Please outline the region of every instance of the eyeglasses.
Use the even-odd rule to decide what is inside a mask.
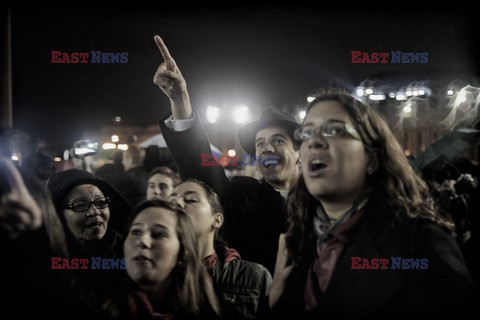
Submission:
[[[319,127],[316,127],[312,125],[303,126],[299,128],[294,131],[294,138],[299,141],[304,141],[309,139],[317,133],[320,133],[322,137],[329,138],[333,138],[350,136],[360,141],[362,141],[361,137],[355,129],[349,124],[345,123],[341,121],[336,121],[334,122],[329,122]]]
[[[86,200],[80,200],[76,201],[69,205],[65,206],[65,209],[69,209],[75,212],[84,212],[90,209],[90,208],[92,204],[98,209],[103,209],[109,206],[110,200],[108,197],[101,197],[103,198],[98,198],[92,201]]]

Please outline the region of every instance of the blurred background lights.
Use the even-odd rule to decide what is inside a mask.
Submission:
[[[235,157],[236,155],[236,151],[234,149],[230,149],[227,151],[227,155],[230,157]]]
[[[247,122],[249,117],[249,110],[247,106],[238,106],[234,109],[233,113],[233,117],[236,123],[241,124]]]
[[[216,123],[218,120],[220,112],[219,108],[212,106],[207,106],[206,113],[206,118],[209,123]]]

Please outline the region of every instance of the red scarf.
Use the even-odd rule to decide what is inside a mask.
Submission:
[[[142,291],[138,290],[128,296],[128,300],[131,313],[134,319],[152,319],[169,320],[173,320],[174,318],[173,314],[168,313],[162,314],[155,312],[151,303],[146,293]]]
[[[223,250],[224,263],[228,263],[236,259],[241,259],[241,257],[239,253],[234,249],[225,246],[224,245]],[[212,270],[216,267],[218,257],[216,252],[214,252],[214,253],[204,258],[204,263],[207,268],[207,270],[211,271]]]

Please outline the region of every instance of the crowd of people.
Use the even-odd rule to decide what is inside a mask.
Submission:
[[[387,124],[377,111],[342,90],[327,88],[312,101],[301,124],[290,114],[275,108],[264,109],[258,120],[241,126],[238,132],[239,142],[247,153],[262,159],[257,165],[263,179],[241,176],[228,177],[222,166],[202,166],[202,155],[213,154],[199,114],[192,106],[184,77],[162,39],[156,35],[155,40],[163,59],[152,80],[170,101],[172,111],[159,122],[174,165],[148,158],[149,149],[132,146],[115,163],[92,172],[80,169],[70,169],[58,172],[48,165],[38,169],[34,160],[17,167],[4,158],[0,159],[1,196],[0,221],[1,244],[4,255],[1,277],[6,298],[0,304],[0,318],[11,319],[39,316],[86,319],[308,319],[324,317],[350,317],[427,318],[441,316],[463,316],[473,312],[478,301],[476,264],[472,260],[478,235],[473,209],[460,213],[441,202],[426,178],[415,172]],[[472,176],[471,187],[464,203],[469,208],[477,208],[478,177]]]

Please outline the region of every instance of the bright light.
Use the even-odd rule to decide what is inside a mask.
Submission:
[[[453,96],[454,92],[452,89],[448,89],[450,90],[447,90],[447,95],[451,96],[452,94]]]
[[[393,99],[394,97],[395,99],[396,95],[394,92],[390,92],[389,95],[389,97]]]
[[[466,101],[466,92],[467,91],[463,90],[458,93],[456,98],[455,101],[454,105],[460,105],[458,104],[462,103]]]
[[[421,89],[419,90],[418,91],[418,95],[425,95],[425,91]]]
[[[316,97],[310,96],[307,97],[307,102],[311,103],[312,102],[316,99],[314,98]]]
[[[299,115],[298,115],[301,120],[302,120],[304,119],[306,115],[306,111],[304,110],[303,110],[299,112]]]
[[[115,116],[114,121],[117,123],[121,122],[121,120],[122,120],[120,116]]]
[[[102,149],[105,150],[109,150],[117,148],[115,147],[117,146],[113,143],[105,143],[102,145]]]
[[[405,94],[407,95],[405,96],[412,96],[412,91],[411,90],[407,90]]]
[[[212,106],[207,106],[206,113],[206,118],[209,123],[216,123],[219,117],[219,108]]]
[[[365,94],[369,95],[373,93],[373,89],[369,88],[365,90]]]
[[[356,92],[357,96],[361,96],[360,97],[364,95],[364,93],[363,89],[357,89]]]
[[[237,152],[233,149],[231,149],[227,151],[228,156],[231,157],[235,157],[236,153]]]
[[[119,136],[117,135],[112,135],[111,137],[111,141],[115,143],[118,142],[119,142]]]
[[[418,96],[419,94],[420,93],[416,90],[413,90],[412,93],[413,96]]]
[[[407,100],[407,96],[402,94],[397,94],[395,98],[396,98],[397,101],[406,100]]]
[[[409,103],[405,105],[403,109],[404,112],[406,113],[410,113],[412,111],[411,106],[411,104]]]
[[[79,148],[74,148],[76,156],[77,155],[82,155],[92,152],[92,149],[91,148],[81,147]]]
[[[386,96],[382,94],[377,94],[373,95],[373,94],[368,96],[370,100],[378,101],[383,100],[387,99],[386,98]]]
[[[54,162],[61,162],[62,160],[62,158],[57,156],[56,155],[53,159]]]
[[[19,161],[19,157],[18,154],[15,153],[11,155],[11,160],[14,161]]]
[[[117,149],[124,150],[122,151],[128,150],[128,145],[126,144],[118,144],[117,147]]]
[[[235,122],[239,123],[239,124],[247,122],[249,117],[249,110],[247,106],[239,106],[235,108],[233,112],[233,115]]]

